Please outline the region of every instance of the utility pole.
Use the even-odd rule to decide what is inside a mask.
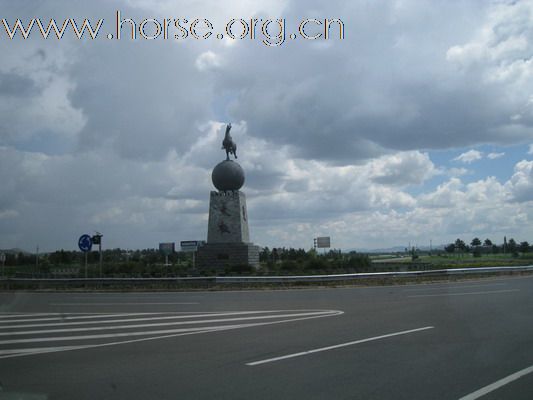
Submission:
[[[92,240],[92,244],[98,244],[99,246],[99,275],[101,279],[102,277],[102,260],[103,262],[102,253],[102,239],[103,235],[99,232],[95,232],[95,235],[93,235]]]
[[[37,244],[36,249],[36,272],[38,275],[39,271],[39,247]]]
[[[99,246],[99,261],[100,273],[100,277],[102,277],[102,265],[103,261],[102,252],[101,240],[100,239]]]
[[[506,254],[507,246],[507,240],[505,235],[504,237],[503,252],[505,254]]]
[[[0,253],[0,261],[2,264],[2,277],[5,278],[5,268],[6,254],[4,253]]]

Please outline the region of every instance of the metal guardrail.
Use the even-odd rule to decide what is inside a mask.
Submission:
[[[345,274],[323,275],[280,276],[257,276],[235,277],[216,277],[216,283],[230,283],[247,282],[254,283],[258,282],[271,283],[296,282],[318,282],[341,281],[364,279],[397,278],[406,278],[416,276],[437,276],[478,274],[511,272],[524,272],[529,271],[533,272],[533,265],[531,266],[518,266],[490,267],[447,269],[417,271],[362,273]]]
[[[435,277],[480,274],[490,274],[510,272],[533,272],[533,265],[527,266],[510,266],[445,269],[416,271],[361,273],[344,274],[318,275],[276,276],[219,276],[197,277],[173,277],[151,278],[0,278],[0,284],[3,286],[36,284],[42,286],[51,285],[58,286],[109,285],[146,284],[170,283],[177,284],[212,284],[265,283],[284,283],[317,282],[350,281],[369,279],[406,278],[420,276]]]

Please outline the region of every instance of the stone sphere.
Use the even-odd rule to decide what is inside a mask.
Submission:
[[[212,172],[212,181],[215,187],[220,191],[228,191],[239,190],[243,186],[245,179],[244,171],[240,165],[236,162],[232,160],[224,160],[215,166]]]

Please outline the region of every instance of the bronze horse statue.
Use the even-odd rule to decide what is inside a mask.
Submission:
[[[237,147],[236,143],[232,140],[232,138],[230,134],[231,127],[231,123],[229,123],[226,127],[225,135],[224,139],[222,143],[222,149],[225,149],[227,158],[226,159],[226,160],[230,160],[229,154],[233,154],[235,158],[236,160],[237,158],[236,152],[237,148]]]

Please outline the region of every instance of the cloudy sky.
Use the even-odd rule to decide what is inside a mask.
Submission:
[[[312,237],[331,236],[333,247],[347,249],[373,248],[447,243],[460,237],[469,242],[475,235],[501,243],[504,237],[533,241],[533,1],[363,0],[348,1],[243,0],[234,2],[173,0],[15,1],[0,0],[0,85],[0,248],[76,249],[79,234],[102,231],[104,247],[140,248],[157,247],[159,242],[206,239],[211,168],[226,156],[220,148],[225,122],[232,122],[240,162],[246,173],[245,187],[252,240],[262,246],[312,247]],[[174,38],[183,32],[170,25],[167,40],[161,35],[150,41],[138,34],[134,41],[125,25],[120,40],[114,39],[116,10],[139,26],[144,19],[209,19],[214,33],[206,39]],[[259,26],[255,39],[234,40],[216,37],[231,19],[286,19],[286,40],[278,46],[266,46]],[[52,17],[61,25],[65,19],[103,21],[98,37],[77,39],[69,25],[61,41],[53,36],[43,39],[36,23],[26,41],[19,32],[11,40],[5,26],[12,29],[18,17],[26,28],[33,17],[41,19],[45,28]],[[305,18],[340,18],[344,23],[345,37],[342,41],[334,25],[329,39],[288,38]],[[156,24],[147,22],[144,36],[157,36]],[[319,26],[308,24],[310,34],[319,32]],[[269,33],[280,29],[273,22]]]

